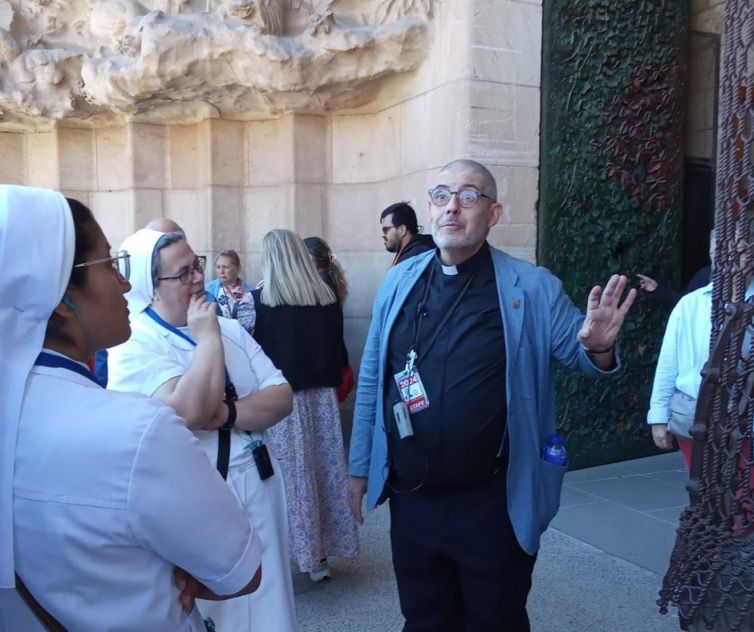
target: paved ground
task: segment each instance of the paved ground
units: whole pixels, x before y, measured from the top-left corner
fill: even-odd
[[[567,473],[560,512],[544,537],[535,573],[529,607],[533,632],[671,632],[679,629],[675,617],[659,615],[656,605],[657,594],[674,542],[675,524],[687,497],[683,487],[686,478],[679,454],[669,454]],[[362,553],[358,560],[333,560],[334,579],[322,584],[312,584],[305,575],[297,575],[294,580],[301,632],[391,632],[400,630],[402,625],[390,559],[388,512],[382,508],[368,516],[362,535]]]

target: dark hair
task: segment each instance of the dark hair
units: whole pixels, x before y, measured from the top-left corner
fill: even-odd
[[[95,248],[97,223],[90,209],[77,200],[66,198],[73,219],[75,234],[75,249],[73,265],[85,262]],[[69,283],[77,287],[83,286],[86,278],[86,267],[80,268],[72,267]]]
[[[343,269],[334,257],[328,244],[322,239],[318,237],[307,237],[303,241],[311,256],[315,265],[323,279],[331,288],[336,294],[342,306],[348,294],[348,288]]]
[[[76,199],[65,198],[69,206],[74,225],[75,247],[73,265],[86,262],[95,248],[97,234],[99,227],[90,209]],[[57,313],[53,312],[48,320],[45,335],[47,339],[66,344],[71,342],[70,337],[62,331],[63,325],[63,320]],[[73,266],[68,284],[80,288],[85,284],[87,267],[77,268]]]
[[[226,249],[228,250],[223,250],[219,252],[215,258],[215,264],[217,261],[220,257],[226,257],[232,259],[236,267],[240,268],[241,264],[240,257],[236,251],[232,249]]]
[[[153,287],[157,285],[157,280],[160,275],[161,260],[160,251],[164,248],[178,242],[185,240],[185,234],[181,231],[175,231],[173,232],[165,233],[159,238],[154,247],[151,260],[151,272]]]
[[[405,225],[409,233],[414,234],[418,233],[418,225],[415,210],[406,202],[399,202],[389,206],[381,212],[380,221],[392,214],[392,225],[395,226]]]

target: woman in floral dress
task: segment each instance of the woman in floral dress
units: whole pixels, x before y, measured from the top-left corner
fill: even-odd
[[[312,580],[317,581],[330,577],[328,556],[352,557],[358,554],[357,526],[347,507],[345,458],[335,388],[340,384],[342,367],[343,317],[340,305],[334,293],[321,279],[300,237],[291,231],[277,229],[264,236],[261,253],[264,281],[262,288],[253,292],[257,312],[254,336],[270,359],[283,373],[294,391],[293,412],[268,432],[268,439],[284,470],[288,508],[291,554],[302,572],[308,572]]]

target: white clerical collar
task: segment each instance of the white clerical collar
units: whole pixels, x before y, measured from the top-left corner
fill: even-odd
[[[442,271],[444,275],[449,276],[453,276],[458,275],[458,271],[457,266],[453,265],[454,266],[447,266],[443,264],[441,264]]]

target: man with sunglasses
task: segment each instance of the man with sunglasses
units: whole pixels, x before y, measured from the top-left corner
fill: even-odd
[[[350,452],[348,501],[357,520],[362,523],[362,496],[367,493],[367,509],[390,499],[392,553],[406,632],[454,632],[458,630],[524,632],[530,629],[525,607],[540,537],[557,511],[565,467],[540,459],[541,449],[556,427],[552,360],[594,377],[609,375],[620,367],[614,344],[637,291],[632,289],[621,303],[628,279],[614,274],[604,289],[594,286],[589,295],[586,317],[580,314],[551,273],[491,247],[485,240],[502,213],[494,177],[484,166],[469,160],[456,160],[443,168],[429,194],[429,215],[437,250],[414,258],[388,272],[376,299],[360,371]]]
[[[392,266],[420,254],[434,249],[435,245],[431,236],[420,233],[415,211],[407,202],[399,202],[389,206],[382,211],[380,218],[383,242],[387,251],[395,254]]]

